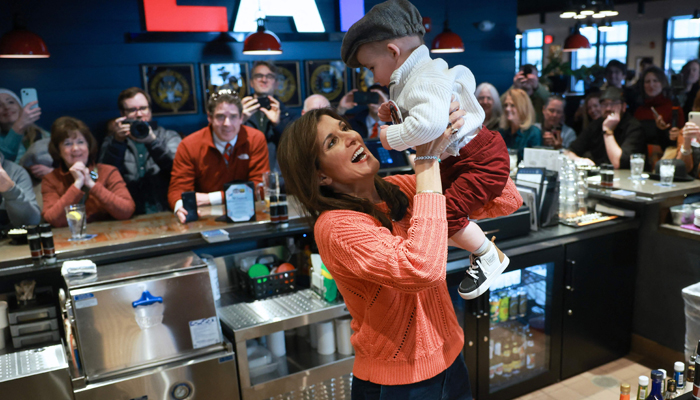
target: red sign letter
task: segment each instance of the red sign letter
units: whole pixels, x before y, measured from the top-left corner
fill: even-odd
[[[194,32],[212,32],[216,31],[223,32],[228,31],[228,16],[226,7],[204,6],[178,6],[176,0],[143,0],[144,6],[144,11],[147,31]]]

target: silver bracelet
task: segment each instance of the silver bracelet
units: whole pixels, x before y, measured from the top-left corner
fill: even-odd
[[[438,191],[430,190],[424,190],[416,192],[416,196],[418,194],[430,193],[441,194],[442,196],[442,192]]]
[[[439,162],[441,161],[439,157],[437,156],[417,156],[416,158],[415,156],[415,161],[428,160],[435,160]]]

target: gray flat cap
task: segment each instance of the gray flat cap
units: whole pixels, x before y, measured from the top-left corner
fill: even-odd
[[[606,100],[619,101],[626,102],[625,96],[623,91],[613,86],[609,86],[601,95],[600,100]]]
[[[352,68],[356,68],[361,66],[357,59],[357,52],[360,46],[367,43],[375,42],[407,36],[415,34],[424,35],[425,31],[420,13],[415,6],[406,0],[389,0],[375,6],[361,19],[351,26],[343,40],[341,48],[341,56],[346,65]]]

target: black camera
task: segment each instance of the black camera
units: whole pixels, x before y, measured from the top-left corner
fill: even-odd
[[[522,71],[525,76],[526,76],[533,73],[533,70],[531,66],[530,65],[526,65],[522,67]]]
[[[123,121],[123,123],[130,125],[130,134],[133,138],[138,139],[144,139],[149,136],[150,128],[147,122],[140,120],[130,120],[128,119]]]
[[[375,92],[366,92],[358,91],[353,94],[353,101],[360,105],[375,104],[379,104],[380,101],[379,94]]]
[[[257,100],[260,106],[260,108],[262,108],[270,110],[271,108],[271,104],[270,99],[266,96],[262,97],[258,97]]]

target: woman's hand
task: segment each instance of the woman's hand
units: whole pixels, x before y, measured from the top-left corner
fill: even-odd
[[[464,125],[464,120],[462,117],[467,114],[465,111],[459,109],[459,104],[456,100],[450,103],[450,116],[449,120],[450,122],[443,135],[431,142],[416,147],[416,156],[441,156],[452,141],[452,136],[460,127]]]
[[[692,144],[693,140],[698,141],[700,140],[700,127],[696,124],[692,122],[687,122],[680,133],[683,135],[684,145],[686,149],[689,149]]]
[[[677,139],[681,131],[679,128],[675,127],[673,128],[671,128],[669,132],[669,138],[673,141],[675,142]]]
[[[661,115],[658,115],[655,119],[655,123],[658,129],[662,130],[666,130],[670,128],[670,125],[666,123]]]
[[[85,181],[85,176],[82,171],[86,167],[82,162],[78,161],[70,167],[69,171],[74,179],[74,185],[77,189],[81,189],[84,185]]]
[[[31,109],[32,105],[33,106],[39,103],[36,100],[27,104],[23,109],[19,118],[15,122],[12,127],[14,131],[20,134],[24,134],[25,129],[30,125],[35,122],[40,118],[41,113],[41,109],[38,107]]]
[[[95,183],[95,182],[90,174],[90,170],[86,167],[84,167],[82,171],[84,178],[84,184],[88,189],[92,189],[94,187]]]

